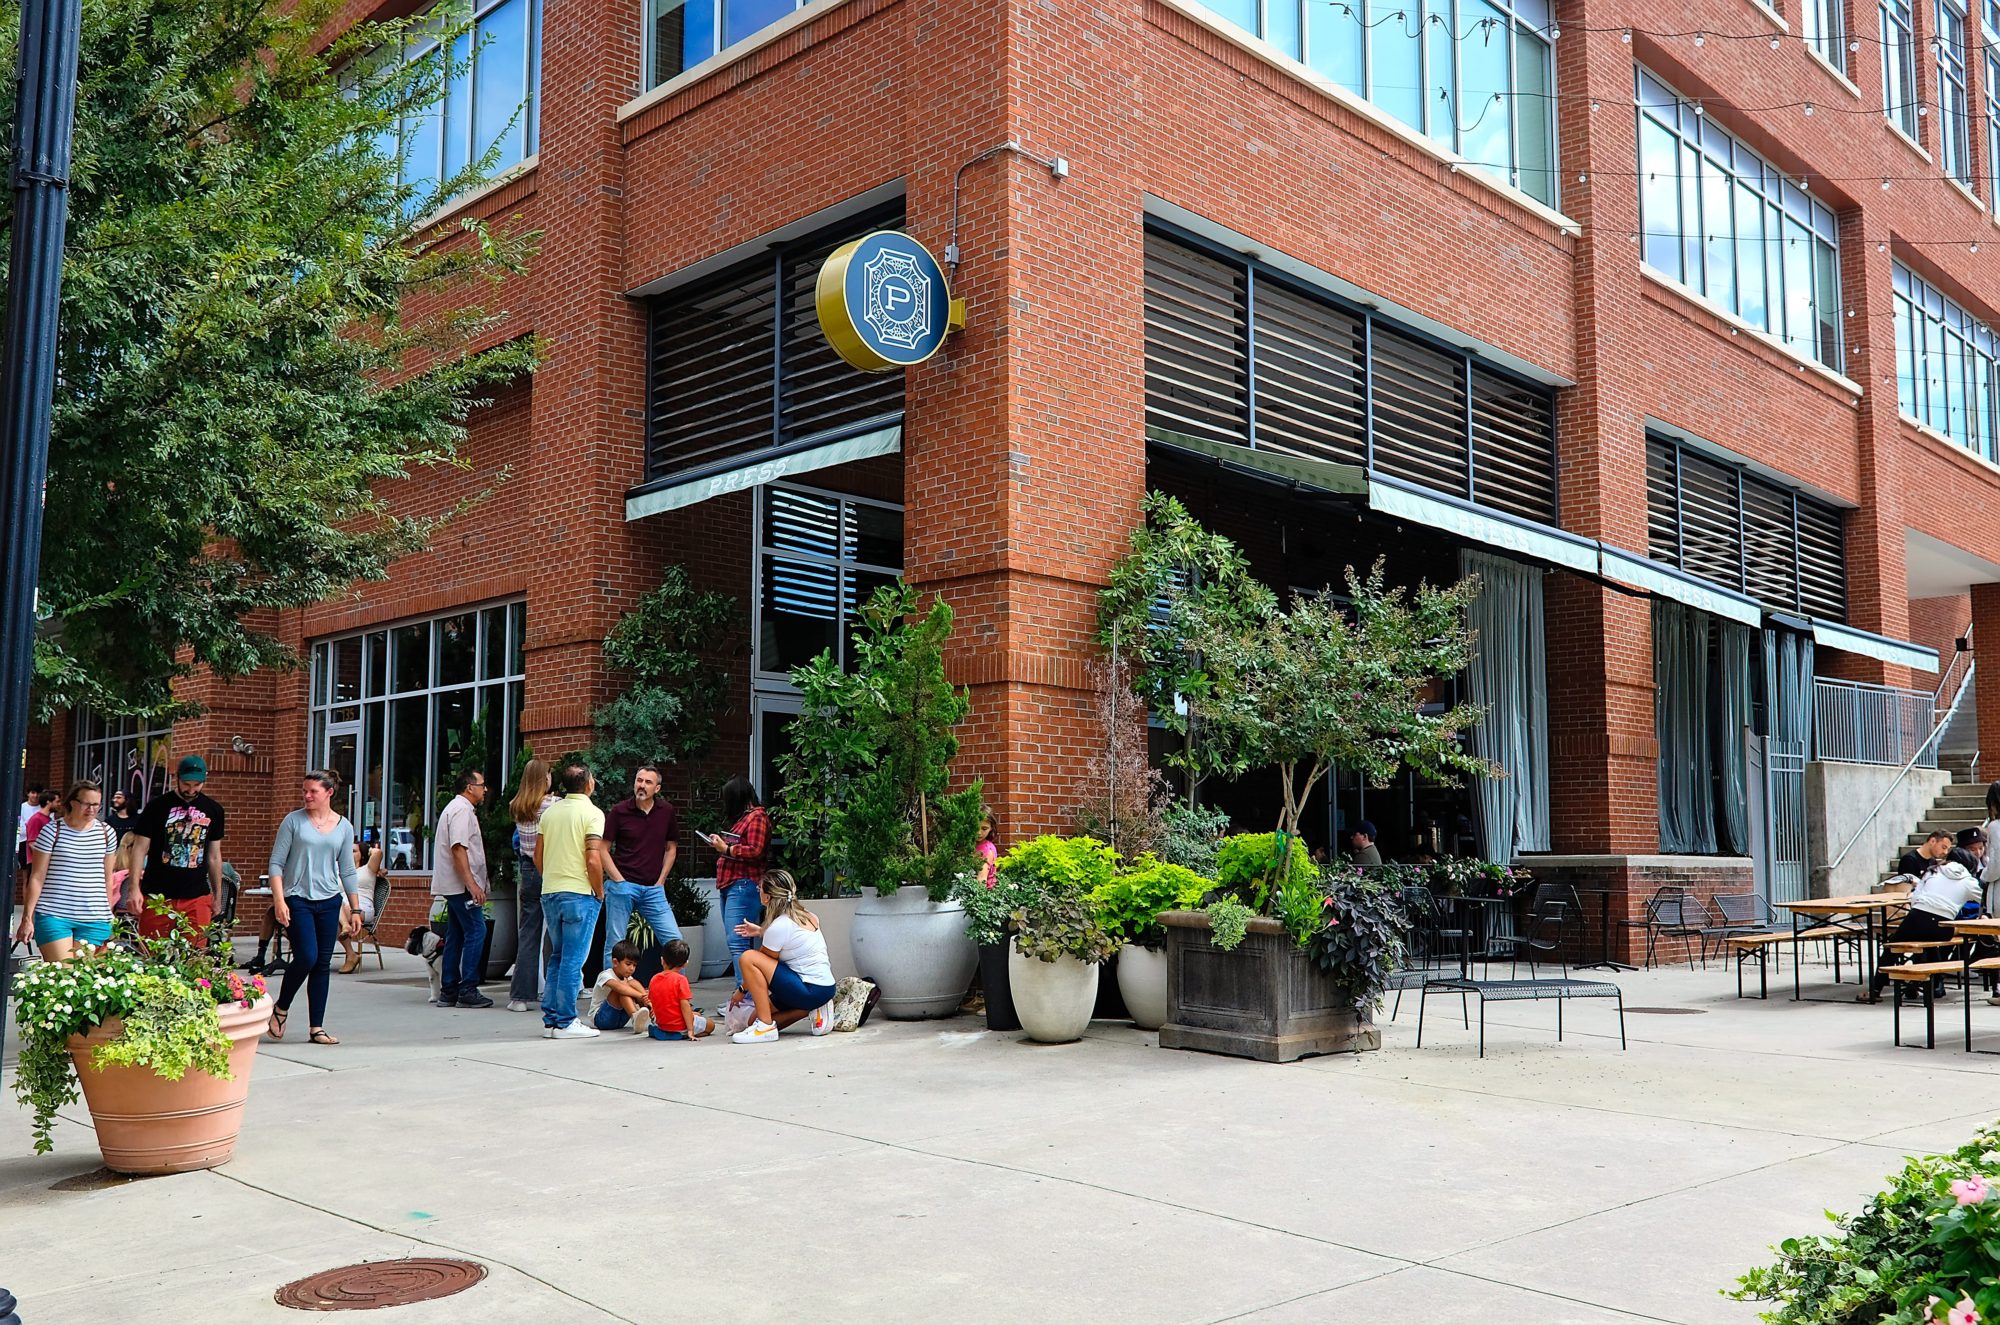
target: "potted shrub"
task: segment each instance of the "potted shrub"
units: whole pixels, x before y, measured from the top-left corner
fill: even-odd
[[[1021,1025],[1012,1000],[1008,966],[1011,917],[1015,907],[1014,891],[998,878],[988,883],[978,873],[967,871],[958,876],[953,895],[965,911],[968,919],[967,934],[978,950],[978,972],[984,997],[987,1029],[998,1032],[1021,1030]]]
[[[1014,932],[1008,955],[1008,977],[1014,1009],[1028,1038],[1048,1044],[1078,1039],[1088,1027],[1096,1001],[1101,965],[1117,952],[1120,942],[1099,921],[1092,894],[1113,878],[1118,856],[1108,846],[1091,838],[1043,836],[1017,845],[999,863],[998,875],[1015,908],[1009,918]]]
[[[227,935],[217,926],[208,949],[194,946],[192,928],[183,920],[179,931],[158,941],[123,937],[101,948],[81,947],[69,962],[36,964],[21,971],[14,984],[20,1051],[15,1090],[32,1109],[35,1150],[44,1154],[53,1149],[51,1130],[57,1110],[76,1101],[80,1083],[106,1167],[121,1173],[158,1174],[214,1167],[229,1159],[238,1133],[256,1052],[272,1004],[261,976],[247,979],[231,968]]]
[[[1168,1015],[1167,932],[1158,919],[1166,911],[1196,908],[1216,883],[1190,870],[1145,854],[1131,870],[1121,871],[1091,894],[1101,925],[1122,944],[1115,967],[1121,998],[1131,1018],[1141,1030],[1158,1030]]]
[[[969,712],[970,698],[945,680],[942,649],[953,625],[951,608],[938,597],[926,609],[917,591],[901,582],[880,587],[862,608],[846,671],[827,652],[790,674],[801,695],[801,712],[788,729],[793,746],[779,764],[784,778],[776,813],[778,831],[864,892],[856,908],[850,942],[857,971],[878,985],[882,1013],[895,1018],[945,1017],[958,1011],[976,965],[977,951],[966,935],[966,911],[951,895],[956,877],[971,865],[983,800],[979,781],[957,792],[948,790],[958,743],[952,730]]]

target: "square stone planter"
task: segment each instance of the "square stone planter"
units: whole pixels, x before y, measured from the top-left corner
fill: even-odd
[[[1311,1055],[1378,1050],[1382,1040],[1371,1019],[1357,1012],[1331,979],[1307,958],[1274,919],[1252,918],[1244,942],[1228,953],[1212,944],[1208,917],[1200,912],[1175,911],[1159,917],[1168,934],[1168,1020],[1158,1031],[1160,1047],[1199,1050],[1274,1062],[1287,1062]]]

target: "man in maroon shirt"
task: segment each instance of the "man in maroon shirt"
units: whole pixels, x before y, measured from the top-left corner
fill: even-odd
[[[603,841],[605,859],[604,880],[605,942],[603,964],[609,966],[611,946],[625,937],[631,914],[636,910],[652,929],[654,944],[660,945],[683,937],[662,886],[677,860],[677,816],[673,806],[658,795],[662,780],[659,768],[647,763],[634,772],[634,794],[607,811]]]

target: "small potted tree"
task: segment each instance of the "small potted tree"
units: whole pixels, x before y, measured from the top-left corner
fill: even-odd
[[[1158,1030],[1168,1016],[1167,932],[1158,919],[1164,912],[1197,908],[1217,883],[1193,871],[1146,854],[1130,870],[1123,870],[1094,890],[1092,897],[1101,924],[1121,945],[1115,967],[1121,999],[1136,1026],[1145,1030]]]
[[[1008,978],[1015,1011],[1028,1038],[1045,1043],[1062,1043],[1078,1039],[1088,1027],[1097,997],[1100,967],[1116,953],[1121,943],[1101,924],[1093,895],[1112,880],[1118,856],[1108,846],[1089,837],[1064,838],[1044,836],[1019,844],[1000,861],[998,874],[1015,908],[1010,918],[1014,933],[1008,959]]]
[[[954,616],[941,597],[925,607],[918,591],[900,582],[879,588],[863,607],[851,647],[852,667],[844,671],[827,652],[790,674],[801,695],[801,712],[790,726],[792,748],[779,764],[785,780],[778,800],[777,825],[786,838],[816,844],[829,869],[865,891],[853,920],[851,944],[857,972],[877,984],[884,1015],[909,1019],[951,1016],[961,1004],[977,962],[963,907],[950,896],[957,876],[972,865],[983,799],[980,782],[951,792],[951,764],[959,748],[953,729],[969,713],[970,697],[945,679],[942,653]]]
[[[32,1110],[35,1151],[49,1153],[56,1112],[82,1095],[91,1112],[105,1166],[119,1173],[159,1174],[215,1167],[230,1158],[240,1125],[259,1039],[272,1004],[261,977],[246,978],[232,969],[226,930],[216,925],[205,948],[195,946],[193,928],[183,919],[171,935],[155,940],[126,938],[99,948],[82,947],[70,961],[30,964],[14,978],[20,1057],[15,1080],[17,1094]]]

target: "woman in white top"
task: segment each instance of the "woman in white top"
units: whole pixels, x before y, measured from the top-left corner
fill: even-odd
[[[534,859],[541,815],[558,799],[551,792],[551,775],[547,762],[532,758],[523,768],[520,785],[508,806],[515,825],[518,888],[516,952],[507,1010],[523,1012],[539,1009],[543,929],[541,898],[542,879]]]
[[[98,783],[84,779],[71,786],[64,799],[62,816],[45,822],[30,845],[31,862],[22,917],[13,939],[25,943],[31,931],[45,960],[66,961],[77,944],[102,945],[111,937],[114,858],[118,846],[111,829],[97,818],[104,800]]]
[[[357,839],[354,849],[357,892],[353,900],[359,905],[353,910],[344,907],[339,932],[346,957],[339,973],[350,974],[357,970],[362,959],[364,931],[372,933],[375,927],[374,892],[384,861],[384,851],[380,845],[365,845]],[[359,917],[359,927],[352,922],[355,915]]]
[[[766,909],[764,924],[743,920],[735,931],[745,938],[762,938],[761,946],[742,953],[743,987],[755,1004],[755,1019],[749,1028],[731,1037],[738,1044],[775,1043],[782,1028],[810,1016],[815,1036],[831,1030],[831,1003],[837,989],[818,919],[798,901],[796,884],[785,870],[771,870],[760,883],[760,896]]]

